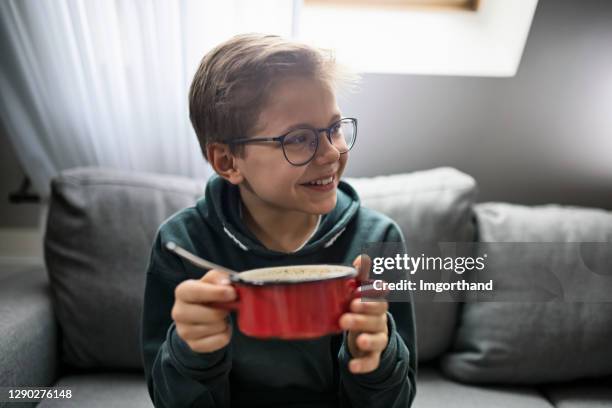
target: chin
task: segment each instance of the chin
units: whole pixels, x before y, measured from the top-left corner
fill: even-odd
[[[332,211],[335,207],[337,202],[337,198],[335,194],[334,195],[334,196],[327,199],[323,202],[314,205],[313,213],[323,215],[328,213]]]

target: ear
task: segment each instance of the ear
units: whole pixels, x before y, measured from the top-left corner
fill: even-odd
[[[228,144],[212,142],[207,145],[206,149],[208,160],[215,172],[233,184],[238,185],[244,180],[243,175],[236,165],[236,158],[230,149]]]

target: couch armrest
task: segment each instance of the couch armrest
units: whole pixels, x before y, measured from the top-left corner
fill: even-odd
[[[0,386],[51,386],[57,378],[59,364],[58,359],[58,330],[53,311],[50,287],[45,269],[41,266],[15,266],[7,267],[3,266],[0,270]]]

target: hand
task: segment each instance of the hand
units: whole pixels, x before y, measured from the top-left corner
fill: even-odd
[[[358,298],[353,300],[350,305],[350,312],[342,315],[339,322],[341,328],[348,331],[348,346],[352,358],[349,363],[349,371],[354,374],[361,374],[371,372],[378,368],[382,351],[386,348],[388,342],[387,311],[389,302],[380,300],[367,302]],[[356,258],[353,264],[358,271],[358,278],[363,281],[368,280],[368,275],[371,265],[371,259],[366,255],[361,255]]]
[[[199,280],[190,279],[182,282],[175,288],[175,302],[172,309],[171,316],[175,322],[177,334],[185,341],[194,352],[203,353],[216,351],[226,346],[231,338],[231,327],[228,323],[227,318],[229,311],[210,307],[209,302],[229,302],[236,298],[236,291],[230,284],[229,278],[227,273],[214,269],[209,271]]]

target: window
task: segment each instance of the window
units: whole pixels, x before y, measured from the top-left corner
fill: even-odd
[[[479,5],[479,0],[304,0],[304,5],[324,5],[324,4],[337,6],[344,5],[354,7],[360,6],[367,7],[375,7],[379,8],[384,7],[414,8],[423,9],[452,9],[476,11]]]
[[[367,73],[387,73],[468,76],[511,77],[516,74],[537,4],[537,0],[377,0],[297,0],[301,5],[298,23],[295,27],[296,37],[322,47],[336,49],[338,59],[358,72]],[[463,10],[450,7],[469,4],[477,10]],[[449,7],[441,8],[444,3]]]

